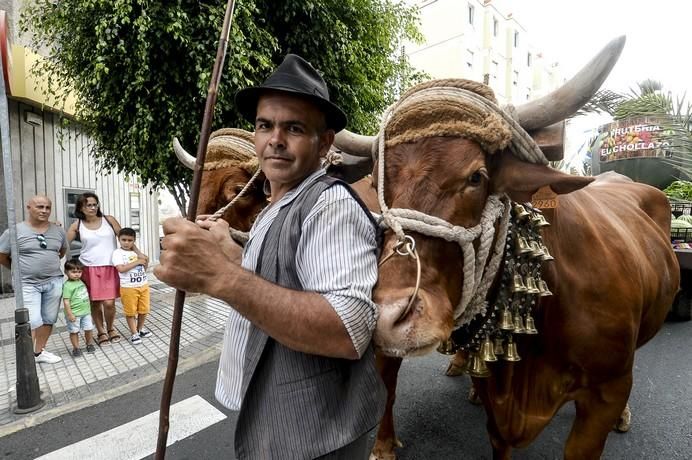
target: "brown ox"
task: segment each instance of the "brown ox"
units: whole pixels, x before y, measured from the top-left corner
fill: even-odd
[[[557,208],[544,211],[550,226],[542,230],[542,240],[556,260],[542,263],[542,275],[554,296],[541,297],[534,307],[527,306],[535,319],[538,335],[513,334],[521,360],[488,363],[492,376],[472,379],[486,409],[494,459],[510,459],[512,447],[526,447],[541,432],[562,405],[574,400],[577,412],[565,449],[565,459],[599,459],[609,432],[624,411],[632,384],[632,370],[635,350],[653,337],[660,328],[679,285],[679,269],[669,241],[670,211],[666,198],[660,191],[613,173],[591,178],[569,176],[545,166],[518,159],[505,149],[490,155],[476,141],[454,134],[409,136],[409,131],[424,132],[426,127],[403,113],[389,133],[408,140],[385,148],[384,201],[389,208],[416,210],[460,227],[470,228],[478,225],[490,194],[499,194],[520,203],[529,202],[535,191],[549,186],[558,196]],[[449,338],[455,326],[453,311],[462,296],[464,259],[460,245],[414,231],[405,232],[414,239],[421,264],[420,289],[415,291],[417,269],[413,259],[396,255],[397,236],[388,231],[382,256],[392,255],[381,265],[374,297],[381,309],[374,341],[378,349],[391,357],[378,359],[389,391],[388,411],[380,427],[373,457],[393,459],[396,440],[392,417],[397,374],[402,357],[419,355],[430,351]],[[486,296],[491,305],[505,293],[511,299],[520,299],[503,287],[501,275],[509,262],[505,256]],[[432,103],[420,110],[436,122],[448,116]],[[610,44],[621,48],[625,39]],[[552,123],[551,115],[538,114]]]

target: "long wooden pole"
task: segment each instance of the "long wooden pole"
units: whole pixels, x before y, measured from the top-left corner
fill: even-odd
[[[223,24],[218,45],[217,52],[208,91],[199,140],[187,215],[188,220],[195,221],[203,169],[215,105],[217,98],[218,88],[222,73],[232,21],[235,4],[235,0],[228,0]],[[158,436],[155,460],[163,460],[165,457],[169,427],[169,414],[173,388],[178,362],[181,325],[185,296],[185,292],[181,290],[176,290],[169,349],[168,365],[161,398]]]

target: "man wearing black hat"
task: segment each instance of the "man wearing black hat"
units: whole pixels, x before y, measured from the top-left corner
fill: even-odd
[[[326,83],[308,62],[296,55],[289,55],[261,86],[242,90],[235,96],[239,111],[255,125],[255,150],[269,187],[272,203],[257,218],[244,251],[229,238],[227,222],[198,220],[197,225],[179,218],[164,222],[164,252],[155,271],[158,278],[181,289],[205,293],[228,302],[230,310],[219,367],[216,396],[223,405],[239,412],[235,436],[235,455],[241,459],[366,459],[370,453],[370,435],[379,421],[384,408],[385,390],[375,368],[371,339],[378,315],[370,296],[377,277],[377,256],[376,225],[347,186],[327,177],[319,167],[337,132],[346,127],[346,115],[330,101]]]

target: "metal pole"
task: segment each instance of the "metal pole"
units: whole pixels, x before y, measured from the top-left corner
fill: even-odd
[[[12,158],[10,144],[9,114],[2,59],[0,59],[0,131],[3,165],[3,176],[4,180],[11,258],[11,268],[16,305],[15,314],[15,344],[17,381],[16,385],[17,399],[16,413],[25,413],[34,411],[42,407],[44,403],[40,398],[40,391],[35,364],[33,342],[29,322],[29,311],[23,305],[22,285],[16,236],[16,217],[14,203],[14,180],[12,168]]]
[[[235,4],[235,0],[228,0],[226,10],[209,87],[202,123],[194,170],[187,215],[187,219],[194,222],[196,217],[196,213],[205,157],[210,133],[213,114],[226,53]],[[168,365],[161,398],[158,437],[155,456],[155,460],[163,460],[165,457],[169,427],[169,413],[173,387],[177,368],[181,325],[185,294],[183,290],[176,290],[170,340]]]

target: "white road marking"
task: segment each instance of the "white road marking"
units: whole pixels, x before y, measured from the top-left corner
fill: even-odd
[[[139,460],[154,453],[156,449],[159,417],[159,410],[145,416],[96,435],[37,458],[36,460],[78,460],[94,457],[100,460]],[[196,395],[171,406],[170,413],[167,447],[208,427],[225,419],[226,415],[198,395]]]

